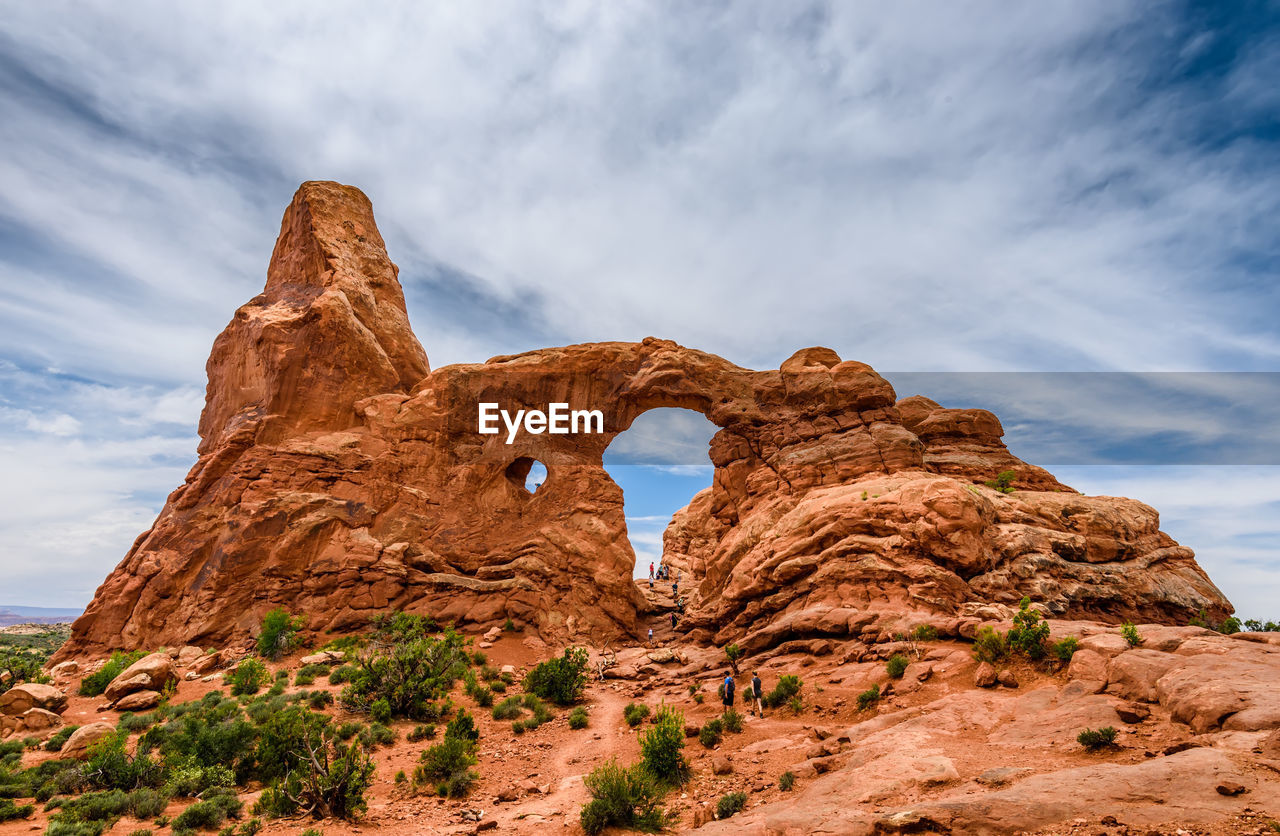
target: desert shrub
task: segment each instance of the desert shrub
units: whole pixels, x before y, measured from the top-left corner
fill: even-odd
[[[432,724],[418,725],[413,728],[406,737],[407,741],[412,742],[418,742],[422,740],[434,738],[436,734],[436,726]]]
[[[675,784],[683,784],[689,776],[689,766],[683,754],[685,739],[683,714],[673,709],[664,707],[659,709],[652,727],[643,734],[640,741],[643,766],[658,780]]]
[[[933,641],[938,639],[939,634],[937,628],[932,625],[926,624],[916,625],[911,634],[912,638],[917,641]]]
[[[1018,652],[1032,660],[1038,660],[1044,657],[1046,652],[1045,646],[1050,632],[1049,625],[1036,610],[1031,609],[1029,598],[1025,597],[1021,599],[1019,611],[1013,616],[1013,625],[1006,637],[1007,644],[1012,651]]]
[[[377,700],[386,700],[392,716],[422,721],[435,721],[443,711],[434,701],[447,695],[454,683],[468,668],[464,637],[449,628],[438,638],[425,636],[427,619],[399,613],[380,628],[369,648],[359,659],[349,684],[343,689],[340,700],[348,710],[368,711]]]
[[[394,783],[398,785],[407,783],[408,777],[404,770],[398,770],[395,774],[394,779]]]
[[[260,745],[259,758],[263,775],[278,776],[263,792],[253,811],[275,817],[294,815],[299,811],[308,811],[316,818],[355,818],[366,810],[365,793],[371,785],[375,765],[361,745],[344,743],[338,740],[328,717],[292,707],[281,714],[293,714],[277,722],[269,732],[264,728],[264,742],[269,748],[271,763],[267,763]]]
[[[359,733],[358,739],[366,751],[371,751],[380,746],[389,746],[395,742],[396,734],[392,729],[375,721]]]
[[[34,806],[30,804],[18,806],[11,800],[7,798],[0,798],[0,822],[4,822],[12,820],[29,818],[34,813]]]
[[[474,742],[478,740],[479,734],[472,716],[464,709],[460,709],[455,716],[447,725],[444,738],[455,738],[467,740]]]
[[[391,722],[391,707],[389,701],[384,698],[375,700],[370,707],[370,717],[374,722],[383,723]]]
[[[796,776],[790,771],[786,771],[779,776],[779,788],[783,791],[788,791],[792,790],[795,784]]]
[[[1247,631],[1254,632],[1280,632],[1280,622],[1270,621],[1263,621],[1259,619],[1248,619],[1243,622],[1244,627]]]
[[[446,736],[441,743],[431,746],[421,753],[413,778],[414,787],[432,786],[437,794],[444,797],[464,797],[472,784],[479,776],[469,768],[477,762],[474,752],[474,741],[464,738]]]
[[[315,680],[314,674],[299,670],[294,679],[294,685],[297,687],[303,687],[312,685]]]
[[[730,817],[741,811],[744,807],[747,799],[745,792],[738,791],[729,793],[723,796],[717,801],[716,814],[717,819],[725,819]]]
[[[503,627],[504,631],[511,632],[516,632],[516,626],[513,620],[509,616],[505,621]]]
[[[881,696],[880,689],[878,684],[873,684],[870,688],[860,693],[857,698],[857,702],[859,710],[865,710],[871,707],[877,703]]]
[[[243,806],[231,790],[213,793],[204,800],[198,801],[183,810],[173,821],[172,830],[176,833],[195,830],[211,830],[219,827],[229,818],[238,818]]]
[[[976,660],[993,664],[1003,661],[1009,654],[1009,646],[1005,636],[988,626],[981,628],[975,636],[972,654]]]
[[[154,789],[146,788],[140,788],[128,794],[128,804],[130,812],[138,819],[143,820],[154,818],[163,812],[167,804],[167,797]]]
[[[340,740],[347,741],[354,737],[364,728],[364,724],[357,721],[348,721],[337,726],[334,732],[335,736]]]
[[[802,687],[802,682],[798,676],[788,674],[781,676],[778,683],[773,690],[765,694],[762,700],[765,707],[776,708],[798,695]]]
[[[521,706],[521,699],[517,696],[512,696],[506,698],[492,709],[492,717],[496,720],[504,720],[515,719],[521,716],[523,710]]]
[[[97,696],[103,693],[109,683],[128,667],[145,656],[145,651],[140,650],[127,653],[120,651],[115,651],[101,669],[84,677],[79,687],[79,693],[83,696]]]
[[[660,806],[664,795],[664,788],[640,766],[622,767],[614,761],[609,761],[595,769],[583,779],[592,800],[583,806],[580,815],[580,823],[586,833],[594,836],[609,827],[617,827],[646,832],[660,832],[671,818]]]
[[[570,647],[565,649],[562,656],[539,664],[525,677],[524,684],[525,691],[536,695],[559,705],[571,705],[579,701],[587,681],[588,654],[583,648]]]
[[[269,675],[266,666],[259,660],[250,658],[242,661],[229,676],[230,691],[233,696],[239,696],[256,694],[266,682]]]
[[[629,703],[624,709],[624,719],[630,727],[634,728],[640,725],[650,714],[650,706],[640,703]]]
[[[375,644],[389,645],[410,643],[426,637],[438,629],[436,622],[429,616],[398,612],[378,615],[371,620],[374,631],[372,639]]]
[[[313,710],[321,710],[332,705],[334,701],[332,693],[320,690],[310,692],[307,698],[307,702]]]
[[[889,676],[894,679],[901,679],[910,662],[907,656],[900,654],[895,654],[887,661],[887,671]]]
[[[999,472],[994,479],[985,481],[985,485],[1005,494],[1014,492],[1012,484],[1016,478],[1016,472],[1011,470]]]
[[[1077,638],[1073,636],[1068,636],[1052,644],[1051,649],[1052,654],[1059,660],[1063,662],[1069,662],[1080,645]]]
[[[298,640],[298,631],[305,626],[306,620],[303,616],[294,617],[282,608],[275,608],[266,613],[263,619],[261,631],[257,643],[258,654],[264,658],[275,660],[295,647]]]
[[[578,706],[571,711],[567,719],[569,728],[575,730],[579,730],[587,727],[589,722],[588,714],[584,707]]]
[[[45,742],[44,747],[45,751],[54,752],[61,751],[62,747],[69,738],[79,727],[78,725],[70,725],[63,727],[56,732]],[[123,728],[124,719],[122,716],[121,722]]]
[[[130,790],[138,788],[159,786],[164,781],[165,769],[163,764],[151,758],[149,754],[139,748],[132,757],[126,750],[127,733],[119,731],[94,743],[89,750],[89,757],[82,774],[87,787],[104,790]]]
[[[49,825],[45,832],[45,836],[100,836],[108,823],[103,821],[83,822],[74,822],[58,820],[51,820]]]
[[[1077,741],[1086,748],[1090,750],[1096,750],[1113,745],[1118,733],[1116,728],[1110,726],[1095,730],[1086,728],[1078,734]]]
[[[354,665],[346,664],[330,671],[328,675],[328,680],[331,685],[340,685],[351,681],[357,669]]]
[[[175,717],[163,725],[152,727],[140,738],[138,752],[159,748],[167,762],[177,764],[189,760],[201,766],[221,765],[235,771],[247,771],[252,765],[257,729],[245,719],[238,703],[215,694],[197,702],[185,703],[175,713]]]
[[[473,698],[479,707],[488,708],[492,706],[494,702],[494,695],[492,690],[485,686],[478,684],[468,690],[468,694]]]
[[[799,694],[792,696],[788,702],[788,706],[794,714],[800,714],[803,710],[804,704],[801,696]]]
[[[220,764],[203,766],[193,759],[186,759],[172,766],[168,778],[164,786],[164,794],[173,797],[198,797],[210,789],[220,787],[231,787],[235,782],[235,774],[228,768]]]
[[[488,660],[487,654],[479,650],[472,653],[471,656],[472,663],[476,666],[482,666],[486,664]]]
[[[720,743],[722,737],[723,725],[720,719],[714,718],[705,722],[701,727],[699,731],[699,740],[705,748],[711,748]]]
[[[533,730],[552,719],[551,711],[537,695],[529,693],[523,696],[522,705],[531,712],[532,716],[523,721],[526,730]]]
[[[75,798],[64,799],[57,812],[51,816],[50,825],[46,833],[89,834],[98,834],[130,811],[129,795],[120,790],[103,791],[86,793]]]
[[[1136,647],[1142,644],[1144,640],[1134,624],[1126,622],[1121,627],[1121,635],[1131,647]]]
[[[296,706],[291,706],[270,716],[260,728],[257,748],[258,776],[266,781],[282,777],[304,765],[303,760],[309,757],[312,751],[320,748],[324,739],[337,736],[328,717]]]
[[[743,715],[732,708],[727,708],[720,718],[725,731],[732,733],[741,733],[743,730]]]

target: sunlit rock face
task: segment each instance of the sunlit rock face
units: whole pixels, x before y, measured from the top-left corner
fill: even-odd
[[[761,647],[799,636],[853,634],[923,617],[955,617],[969,604],[1033,597],[1059,616],[1183,622],[1201,610],[1221,618],[1231,607],[1196,564],[1192,553],[1160,531],[1157,512],[1135,500],[1083,497],[1007,451],[997,417],[983,410],[947,410],[921,396],[902,400],[873,369],[823,348],[802,349],[775,370],[751,371],[712,355],[658,339],[553,348],[432,370],[408,322],[403,293],[363,193],[331,181],[303,183],[285,214],[263,292],[240,308],[212,348],[198,462],[96,595],[59,657],[110,649],[220,643],[248,638],[272,606],[304,614],[312,631],[363,627],[374,613],[397,608],[467,624],[523,623],[548,638],[607,642],[640,633],[621,490],[602,468],[602,454],[612,439],[649,408],[678,407],[699,411],[720,428],[710,445],[714,482],[674,517],[666,537],[666,561],[684,572],[688,610],[680,628],[703,638],[744,638]],[[512,412],[561,404],[602,413],[603,432],[481,434],[478,406],[493,402]],[[534,495],[524,479],[535,460],[547,466],[547,479]],[[1010,494],[981,485],[1006,469],[1017,473]]]

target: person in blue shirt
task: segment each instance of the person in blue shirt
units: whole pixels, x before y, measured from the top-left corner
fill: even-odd
[[[734,705],[735,691],[735,683],[731,674],[726,676],[723,685],[723,704],[726,709],[730,708]]]

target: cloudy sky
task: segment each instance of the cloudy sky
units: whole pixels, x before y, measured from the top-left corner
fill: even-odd
[[[815,343],[875,365],[909,395],[921,372],[944,372],[949,406],[992,395],[1015,452],[1045,451],[1064,480],[1087,492],[1129,494],[1154,504],[1245,615],[1277,616],[1280,458],[1238,442],[1272,433],[1269,373],[1280,370],[1280,204],[1280,9],[1275,2],[811,3],[382,4],[256,3],[48,3],[15,5],[0,20],[0,605],[82,606],[192,464],[208,347],[238,305],[260,291],[280,215],[300,180],[334,179],[360,186],[371,198],[433,367],[552,344],[661,335],[763,369]],[[1085,377],[1083,398],[974,382],[976,373],[1196,373],[1194,414],[1169,426],[1169,392],[1134,407],[1113,377]],[[666,515],[708,480],[685,467],[621,476],[642,561]]]

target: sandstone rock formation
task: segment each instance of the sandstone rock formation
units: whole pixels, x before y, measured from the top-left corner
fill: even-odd
[[[1156,511],[1133,500],[1081,496],[1007,452],[998,419],[983,410],[949,410],[918,396],[899,401],[891,385],[869,367],[824,348],[802,349],[775,370],[753,371],[665,340],[568,346],[432,370],[409,327],[402,292],[365,197],[353,187],[306,182],[286,211],[263,293],[241,308],[213,346],[197,464],[101,588],[59,658],[123,647],[222,643],[247,639],[274,605],[308,616],[310,630],[362,628],[372,613],[397,608],[485,626],[510,617],[554,637],[634,635],[641,599],[630,579],[634,558],[626,533],[621,491],[602,468],[603,450],[643,412],[659,407],[696,409],[721,428],[710,445],[714,482],[674,518],[666,538],[667,561],[687,573],[692,594],[683,628],[705,638],[740,637],[755,649],[802,636],[853,636],[957,616],[963,604],[1034,597],[1057,616],[1184,622],[1200,610],[1222,618],[1231,608],[1186,550],[1160,531]],[[481,436],[476,419],[480,400],[514,410],[559,402],[604,412],[604,434]],[[1014,494],[999,493],[980,484],[1003,470],[1015,470]],[[547,465],[548,478],[535,495],[523,481],[535,459]]]
[[[64,691],[50,685],[35,683],[22,683],[0,694],[0,713],[8,715],[19,715],[33,708],[37,708],[59,713],[67,705],[67,697]]]
[[[166,653],[157,652],[146,656],[131,665],[114,678],[105,688],[104,695],[109,702],[116,703],[131,694],[145,691],[160,692],[177,680],[171,661]]]

